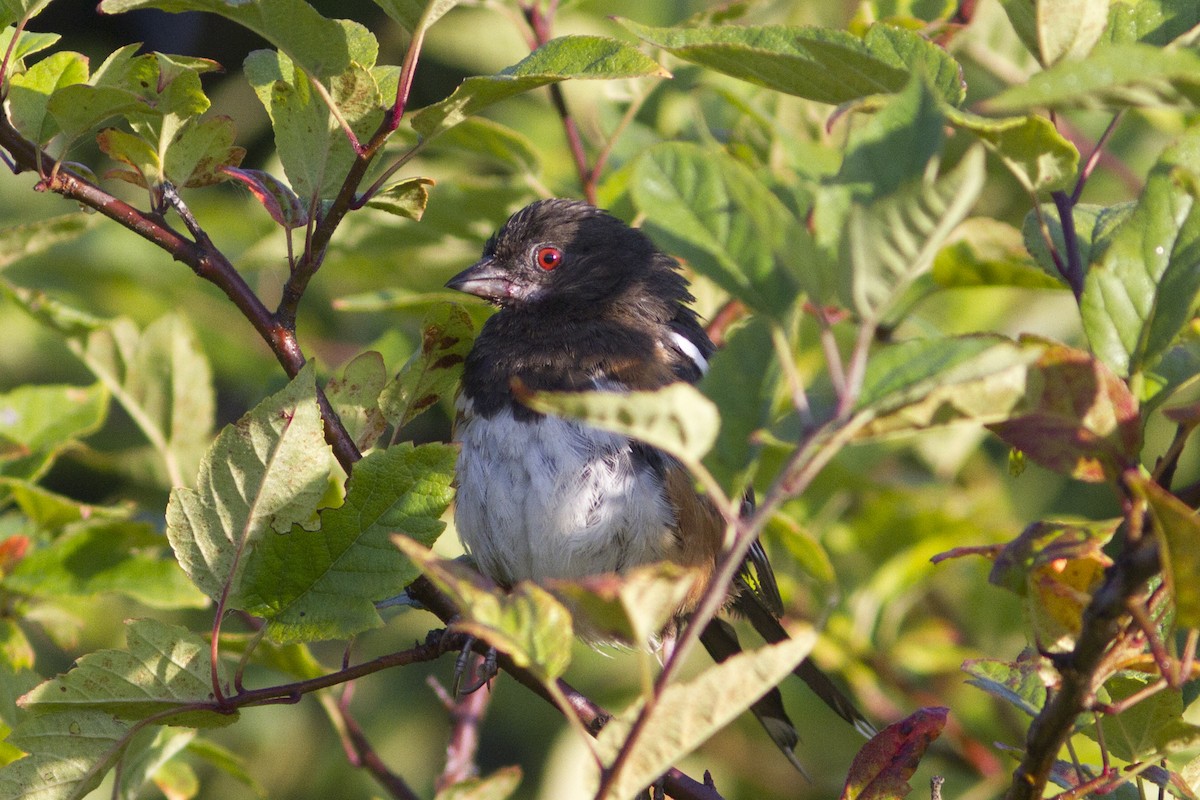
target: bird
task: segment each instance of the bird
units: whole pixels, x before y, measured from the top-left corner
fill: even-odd
[[[481,298],[499,309],[485,321],[465,360],[453,438],[457,443],[455,524],[464,547],[481,572],[502,586],[623,572],[645,564],[667,561],[698,571],[703,591],[722,552],[725,524],[712,502],[697,490],[688,472],[668,454],[630,437],[593,428],[579,421],[536,412],[519,401],[522,391],[652,391],[676,382],[698,383],[716,349],[691,304],[695,299],[677,261],[659,249],[645,232],[588,203],[557,198],[537,201],[514,213],[486,243],[480,260],[448,280],[446,287]],[[788,636],[780,620],[784,607],[766,551],[756,540],[729,592],[726,610],[747,619],[766,641],[776,644]],[[793,750],[800,739],[775,687],[751,709],[788,761],[804,772]],[[875,729],[826,674],[806,659],[794,672],[841,717],[869,736]],[[717,662],[741,651],[733,626],[715,617],[701,633],[701,642]],[[694,608],[701,592],[691,593],[676,614],[679,625]]]

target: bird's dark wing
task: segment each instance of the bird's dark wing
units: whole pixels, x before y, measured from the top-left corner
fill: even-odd
[[[809,660],[805,659],[793,672],[828,706],[865,736],[869,738],[876,733],[876,729],[828,676]],[[775,614],[768,609],[761,596],[747,588],[736,597],[732,610],[746,618],[766,641],[773,644],[788,638],[788,634]]]
[[[809,777],[794,751],[799,739],[796,729],[786,712],[779,689],[774,686],[751,706],[751,710],[770,737],[793,766],[805,777]],[[714,660],[719,663],[742,651],[734,629],[724,620],[713,618],[700,635],[701,642]]]

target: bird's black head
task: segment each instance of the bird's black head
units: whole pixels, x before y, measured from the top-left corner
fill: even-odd
[[[552,198],[534,203],[515,213],[486,244],[480,261],[449,280],[447,287],[481,297],[504,308],[569,307],[581,311],[606,304],[644,284],[652,286],[660,296],[679,301],[689,299],[683,279],[675,272],[675,261],[659,252],[644,233],[632,228],[611,215],[584,202]]]

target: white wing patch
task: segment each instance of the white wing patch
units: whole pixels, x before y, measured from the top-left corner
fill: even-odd
[[[691,360],[699,370],[702,375],[706,374],[708,369],[708,362],[698,347],[685,336],[676,331],[672,330],[668,335],[673,345]]]

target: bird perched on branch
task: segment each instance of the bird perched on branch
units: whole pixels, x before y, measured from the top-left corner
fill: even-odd
[[[699,571],[701,591],[714,570],[724,542],[724,522],[711,501],[696,492],[691,476],[668,454],[627,437],[528,409],[514,395],[514,385],[537,391],[602,391],[653,390],[678,381],[698,382],[715,348],[688,304],[693,298],[675,260],[658,250],[645,233],[586,203],[554,198],[533,203],[512,216],[486,244],[482,259],[450,280],[446,286],[485,299],[501,309],[486,322],[466,360],[455,439],[462,445],[457,464],[456,527],[480,570],[505,587],[522,580],[569,579],[624,570],[656,561],[670,561]],[[747,618],[768,642],[777,642],[788,636],[779,621],[783,605],[764,549],[756,542],[736,583],[729,589],[728,610]],[[793,749],[799,739],[774,688],[752,708],[771,737],[797,767]],[[865,732],[873,729],[824,673],[806,660],[795,671],[835,712]],[[715,618],[700,638],[718,662],[741,650],[731,625]],[[677,612],[681,620],[696,606],[698,591]]]

